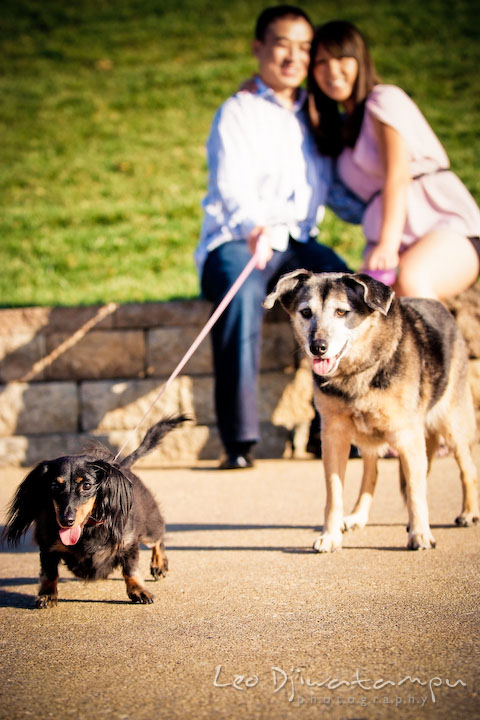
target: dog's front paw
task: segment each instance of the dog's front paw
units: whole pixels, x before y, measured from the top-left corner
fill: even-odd
[[[478,515],[473,513],[468,513],[462,512],[462,514],[455,519],[456,525],[462,527],[469,527],[473,525],[477,525],[480,519]]]
[[[360,513],[353,513],[344,517],[344,525],[343,527],[344,531],[347,531],[355,529],[360,529],[364,528],[367,523],[367,518]]]
[[[58,602],[58,594],[41,594],[36,597],[35,608],[40,609],[51,608],[57,606]]]
[[[436,547],[436,543],[430,531],[422,533],[410,531],[407,546],[408,550],[417,550],[432,549]]]
[[[318,537],[314,543],[313,548],[316,552],[321,553],[328,553],[336,551],[341,549],[342,543],[342,537],[340,532],[337,536],[331,533],[325,532]]]
[[[139,576],[126,576],[125,574],[126,590],[128,596],[133,603],[150,604],[154,602],[154,595],[147,590],[143,584]]]
[[[139,588],[131,589],[128,593],[129,597],[133,603],[150,604],[154,603],[154,595],[144,588],[138,587]]]

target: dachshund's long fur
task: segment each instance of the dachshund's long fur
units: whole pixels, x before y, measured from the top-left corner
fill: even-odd
[[[130,468],[138,460],[157,446],[165,434],[187,419],[184,415],[159,422],[148,431],[139,447],[122,460],[117,461],[109,450],[101,446],[95,446],[83,454],[61,457],[41,463],[34,468],[19,486],[10,506],[7,523],[2,534],[2,540],[16,546],[32,524],[40,553],[41,573],[36,608],[47,608],[57,604],[58,566],[62,559],[74,575],[85,580],[105,579],[119,565],[122,569],[128,596],[133,602],[152,603],[154,596],[145,587],[138,571],[139,543],[143,542],[153,546],[150,569],[155,581],[166,574],[168,566],[164,545],[165,523],[152,494]]]

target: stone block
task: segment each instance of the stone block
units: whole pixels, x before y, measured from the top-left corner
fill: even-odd
[[[81,407],[81,426],[83,430],[88,432],[95,431],[109,432],[117,430],[130,430],[136,426],[157,396],[160,392],[164,384],[154,380],[128,380],[120,382],[111,381],[83,382],[80,389]],[[152,425],[165,417],[187,412],[189,406],[185,407],[185,394],[189,395],[183,386],[185,382],[185,378],[179,377],[173,382],[165,393],[161,395],[142,424],[143,433]]]
[[[0,437],[0,465],[18,465],[28,467],[32,467],[43,461],[66,455],[80,454],[92,440],[91,436],[78,433],[55,433],[51,434],[27,435],[18,435],[6,437]],[[108,437],[99,435],[96,440],[108,446]]]
[[[467,344],[469,355],[472,358],[480,358],[480,284],[478,283],[466,291],[448,301],[447,305],[456,318],[458,324]]]
[[[0,326],[0,334],[5,336],[20,333],[35,334],[41,331],[47,327],[52,312],[52,308],[44,307],[28,307],[26,308],[8,308],[0,310],[0,315],[1,319]]]
[[[40,383],[12,383],[0,387],[0,435],[30,435],[61,432],[76,432],[78,428],[78,415],[79,411],[77,387],[75,383],[67,382],[42,382]]]
[[[200,332],[201,327],[191,326],[186,326],[181,328],[175,327],[164,327],[150,330],[147,334],[147,375],[156,377],[163,376],[168,377],[178,365]],[[190,375],[207,374],[212,373],[212,359],[210,339],[206,337],[184,367],[186,372]]]
[[[139,461],[138,467],[152,467],[170,465],[178,465],[187,466],[195,463],[198,458],[213,459],[218,458],[221,452],[221,448],[216,430],[204,425],[187,424],[174,430],[165,436],[161,444],[153,451]]]
[[[261,360],[261,371],[274,370],[278,370],[286,368],[295,368],[297,353],[297,345],[289,322],[280,322],[278,323],[264,323],[262,335]]]
[[[44,332],[59,332],[72,333],[84,327],[109,328],[113,327],[113,316],[119,306],[113,303],[107,305],[78,307],[33,307],[4,309],[0,310],[1,321],[0,326],[0,334],[4,335],[25,332],[33,333]]]
[[[201,299],[145,303],[135,303],[119,306],[114,316],[114,326],[118,328],[140,328],[197,326],[199,330],[207,321],[211,311],[211,304]]]
[[[47,337],[47,353],[60,352],[59,357],[52,362],[46,370],[47,377],[53,379],[81,379],[104,378],[139,377],[144,376],[145,364],[145,340],[143,331],[107,331],[95,330],[90,332],[84,337],[78,340],[73,347],[68,347],[69,335],[54,333]]]
[[[186,376],[183,378],[182,391],[182,407],[186,409],[183,411],[199,425],[212,425],[216,423],[216,418],[214,404],[213,377],[194,377]]]
[[[64,333],[71,334],[75,332],[84,332],[94,329],[111,329],[114,325],[114,317],[120,306],[113,302],[104,305],[94,306],[60,307],[55,307],[51,309],[48,322],[48,333]]]
[[[35,365],[40,363],[45,354],[46,348],[46,343],[44,334],[32,330],[16,331],[12,330],[11,334],[0,334],[0,381],[5,383],[22,380],[26,376],[30,374]],[[43,379],[44,375],[43,367],[34,372],[32,379],[39,380]]]
[[[27,466],[27,461],[28,439],[26,436],[20,436],[10,435],[5,437],[0,437],[0,467],[5,466]],[[33,460],[32,465],[40,461]]]

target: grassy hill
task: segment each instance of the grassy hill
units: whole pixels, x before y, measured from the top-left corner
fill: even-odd
[[[240,0],[64,0],[3,0],[0,16],[0,131],[1,135],[0,192],[0,306],[140,301],[195,296],[199,290],[192,256],[201,224],[201,202],[206,186],[205,140],[214,111],[256,67],[249,51],[254,20],[261,9],[269,4]],[[320,3],[308,0],[302,4],[316,23],[339,17],[355,21],[366,34],[383,81],[401,85],[420,106],[445,145],[453,167],[480,202],[480,42],[480,23],[477,0],[421,0],[377,0],[324,0]],[[357,265],[362,245],[361,232],[328,214],[323,226],[323,238]]]

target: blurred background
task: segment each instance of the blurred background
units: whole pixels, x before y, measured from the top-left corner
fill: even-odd
[[[255,20],[261,9],[275,3],[236,0],[3,0],[0,16],[0,306],[67,305],[158,300],[198,296],[199,288],[193,257],[202,219],[201,200],[205,193],[207,174],[204,145],[215,109],[256,69],[250,50]],[[480,16],[478,0],[351,0],[307,1],[299,3],[317,24],[337,17],[355,22],[368,39],[382,81],[400,85],[417,102],[447,150],[453,168],[480,203]],[[360,228],[347,225],[328,213],[322,227],[322,238],[358,267],[363,243]]]

